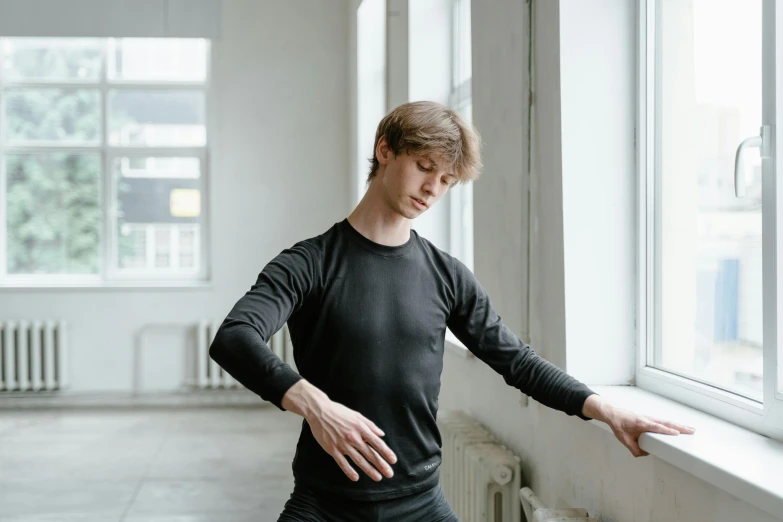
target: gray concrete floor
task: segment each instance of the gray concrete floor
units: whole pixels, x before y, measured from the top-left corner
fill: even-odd
[[[219,408],[22,410],[0,411],[0,522],[275,522],[293,488],[291,464],[302,420],[300,416],[266,405],[262,407]]]

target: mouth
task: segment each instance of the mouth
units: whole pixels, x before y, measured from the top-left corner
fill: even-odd
[[[418,199],[414,197],[411,197],[411,198],[415,203],[418,206],[424,209],[428,208],[428,205],[421,200]]]

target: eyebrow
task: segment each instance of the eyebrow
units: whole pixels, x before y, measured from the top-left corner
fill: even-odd
[[[429,166],[433,168],[438,166],[438,163],[431,158],[431,156],[427,155],[423,155],[422,157],[431,164]],[[449,176],[456,179],[456,175],[452,173],[447,173],[446,176]]]
[[[430,166],[434,167],[438,165],[436,161],[433,160],[431,156],[427,155],[424,155],[422,156],[424,160],[430,163]]]

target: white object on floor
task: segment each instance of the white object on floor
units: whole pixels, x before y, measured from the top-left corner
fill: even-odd
[[[589,517],[587,510],[581,508],[549,509],[538,499],[530,488],[524,487],[519,490],[519,497],[524,510],[526,519],[531,522],[599,522],[599,518]]]

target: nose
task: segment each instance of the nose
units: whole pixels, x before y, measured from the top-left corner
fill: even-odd
[[[437,196],[437,180],[427,179],[427,180],[422,187],[425,192],[433,198]]]

